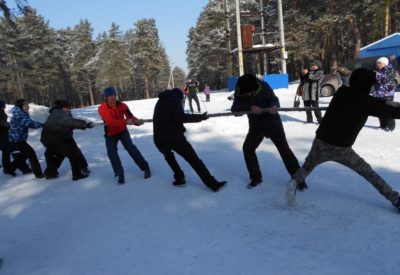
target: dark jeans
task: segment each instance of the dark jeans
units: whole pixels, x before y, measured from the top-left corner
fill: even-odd
[[[10,143],[15,152],[16,151],[20,151],[22,153],[21,154],[17,161],[16,166],[17,167],[21,167],[25,162],[28,159],[30,163],[33,172],[36,177],[40,177],[43,175],[41,167],[34,150],[26,141],[20,141],[22,142],[14,143]]]
[[[7,171],[11,171],[16,170],[11,168],[11,163],[10,156],[12,151],[8,142],[4,143],[0,143],[0,149],[2,152],[2,163],[3,169],[5,169]]]
[[[184,136],[182,136],[173,141],[155,141],[155,144],[158,149],[164,156],[166,161],[174,173],[175,180],[181,180],[185,178],[184,174],[175,158],[173,151],[174,151],[181,156],[188,162],[198,175],[205,185],[209,187],[214,185],[216,183],[216,179],[212,176],[207,168],[203,162],[198,156],[191,145]]]
[[[58,144],[50,145],[46,146],[45,157],[47,165],[45,172],[46,175],[52,176],[56,176],[58,168],[60,167],[66,156],[69,160],[71,165],[72,175],[73,177],[77,177],[81,174],[81,170],[88,166],[87,162],[84,156],[74,140],[69,140]]]
[[[386,118],[379,117],[380,124],[380,128],[385,129],[383,130],[388,130],[393,131],[395,128],[395,119],[387,118]],[[386,97],[381,100],[388,101],[393,101],[394,99],[394,97]]]
[[[201,111],[200,106],[199,100],[197,94],[195,93],[193,94],[188,94],[189,104],[190,109],[193,114],[192,100],[196,100],[195,101],[197,105],[198,112],[200,112]]]
[[[256,149],[261,143],[264,138],[270,138],[272,142],[273,142],[279,153],[289,174],[292,175],[300,168],[298,161],[296,157],[290,148],[287,142],[285,134],[283,129],[275,132],[273,135],[269,136],[265,135],[263,132],[250,129],[249,133],[248,133],[244,142],[243,147],[244,156],[246,164],[251,180],[256,181],[261,180],[262,176],[259,165],[258,159],[256,155]]]
[[[304,102],[304,106],[307,107],[319,107],[319,103],[318,101],[310,100],[305,100]],[[320,123],[322,119],[321,111],[319,110],[314,110],[314,113],[318,123]],[[306,111],[307,121],[308,123],[312,123],[313,121],[312,112],[310,111]]]
[[[149,165],[135,145],[133,144],[129,133],[126,128],[124,131],[118,134],[113,136],[109,136],[105,135],[105,138],[107,153],[113,169],[115,176],[120,176],[124,175],[124,170],[122,166],[120,158],[118,154],[118,142],[120,141],[125,149],[137,165],[142,171],[149,169]]]

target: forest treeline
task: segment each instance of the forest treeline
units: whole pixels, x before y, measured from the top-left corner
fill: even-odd
[[[155,97],[170,84],[172,69],[175,86],[183,87],[186,78],[194,78],[200,81],[201,85],[208,82],[213,89],[226,88],[228,76],[238,75],[237,49],[235,6],[235,0],[210,0],[199,14],[196,24],[189,31],[187,39],[187,51],[188,73],[178,67],[171,68],[167,53],[160,40],[155,18],[142,19],[132,23],[133,28],[121,32],[117,22],[112,23],[108,31],[99,34],[94,38],[91,23],[83,19],[74,26],[64,29],[56,30],[50,27],[48,22],[29,5],[29,0],[14,0],[18,10],[10,11],[6,1],[0,0],[0,7],[3,12],[0,23],[0,97],[10,104],[17,98],[27,98],[33,102],[48,106],[57,98],[67,99],[76,107],[97,104],[102,101],[102,90],[107,86],[113,86],[117,88],[122,99],[127,100]],[[357,57],[359,48],[399,30],[399,0],[362,0],[358,1],[342,0],[329,1],[283,0],[283,7],[286,49],[288,53],[287,68],[290,79],[297,79],[301,67],[307,64],[308,60],[316,58],[322,60],[326,74],[340,64]],[[266,43],[279,44],[277,0],[241,0],[241,24],[253,24],[255,28],[253,40],[255,44],[260,44],[262,33],[260,14],[264,14]],[[280,69],[280,51],[276,50],[266,53],[265,60],[261,53],[244,53],[245,73],[278,73]],[[231,53],[227,49],[227,40],[231,43]],[[224,13],[226,2],[228,13]]]

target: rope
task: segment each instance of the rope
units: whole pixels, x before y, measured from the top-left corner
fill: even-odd
[[[287,112],[304,111],[322,110],[321,111],[327,110],[328,107],[280,107],[282,108],[277,108],[275,109],[279,112]],[[216,117],[235,116],[240,116],[250,114],[252,114],[252,111],[241,111],[239,112],[225,112],[217,113],[207,114],[208,117]],[[104,125],[104,121],[97,121],[92,123],[96,126],[99,126]],[[261,109],[262,114],[263,113],[268,112],[273,108],[265,108]],[[153,119],[142,119],[141,121],[145,123],[153,122]]]
[[[328,107],[283,107],[279,108],[276,108],[277,111],[285,112],[302,111],[307,111],[320,110],[322,111],[327,110]],[[239,116],[243,115],[252,114],[252,111],[241,111],[239,112],[225,112],[217,113],[207,114],[208,117],[215,117],[234,116]],[[262,113],[268,112],[273,108],[264,108],[260,110],[262,111]],[[151,119],[142,119],[143,122],[153,122],[153,120]]]

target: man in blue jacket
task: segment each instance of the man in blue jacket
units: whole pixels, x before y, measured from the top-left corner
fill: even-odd
[[[268,138],[273,142],[279,153],[289,174],[292,175],[300,168],[298,161],[288,144],[285,134],[282,122],[275,108],[280,107],[279,100],[274,93],[271,87],[266,82],[261,81],[251,74],[245,74],[238,79],[236,86],[233,104],[231,108],[231,112],[246,111],[253,111],[248,115],[249,123],[249,131],[243,145],[243,151],[246,165],[250,175],[251,180],[247,187],[251,189],[262,183],[262,176],[256,154],[256,148],[260,145],[264,138]],[[304,181],[297,187],[302,191],[308,188]],[[271,112],[261,112],[262,108],[271,108]]]

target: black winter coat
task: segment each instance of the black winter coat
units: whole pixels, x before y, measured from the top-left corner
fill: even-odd
[[[240,96],[236,90],[234,100],[231,110],[233,112],[246,111],[250,111],[252,104],[261,108],[268,108],[273,106],[280,107],[279,100],[272,89],[267,83],[263,81],[258,81],[261,86],[261,90],[253,96],[248,97],[241,95]],[[258,114],[248,114],[249,126],[250,130],[261,131],[268,135],[272,134],[278,130],[282,130],[283,128],[282,122],[278,113],[274,115],[267,113]]]
[[[337,92],[335,93],[316,133],[316,137],[330,144],[345,147],[351,147],[354,143],[357,137],[367,120],[368,116],[382,117],[387,118],[400,118],[400,104],[392,102],[388,103],[368,95],[371,85],[367,85],[369,76],[374,83],[374,74],[365,70],[360,70],[352,74],[350,80],[350,87],[345,86],[341,86]]]
[[[198,122],[202,121],[204,117],[200,114],[185,114],[182,105],[183,94],[178,88],[173,90],[167,90],[159,94],[159,98],[155,106],[153,117],[153,122],[154,142],[162,142],[175,141],[179,138],[184,137],[184,133],[186,130],[183,123]]]
[[[0,109],[0,143],[3,144],[8,144],[9,140],[8,136],[9,126],[8,122],[7,121],[8,116],[7,115],[3,109]]]
[[[50,114],[43,126],[43,128],[40,139],[44,146],[54,145],[73,138],[73,129],[86,129],[86,121],[78,119],[74,119],[71,115],[66,114],[62,109],[54,108],[50,110]]]

